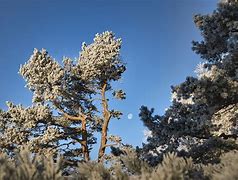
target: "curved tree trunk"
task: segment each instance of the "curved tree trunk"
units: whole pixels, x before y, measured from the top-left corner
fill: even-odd
[[[103,122],[101,137],[101,141],[99,150],[98,155],[98,162],[103,162],[103,156],[104,156],[107,145],[107,135],[108,127],[111,116],[110,112],[108,108],[108,103],[105,95],[107,84],[108,83],[104,83],[102,89],[101,94],[102,98],[103,114],[104,121]]]

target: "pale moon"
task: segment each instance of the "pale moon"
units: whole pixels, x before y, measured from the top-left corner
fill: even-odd
[[[131,113],[129,113],[127,117],[129,118],[127,119],[132,119],[133,118],[133,114]]]

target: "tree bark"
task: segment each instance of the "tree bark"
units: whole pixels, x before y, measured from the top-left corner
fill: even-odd
[[[81,141],[83,156],[85,161],[89,161],[90,159],[88,147],[87,136],[88,136],[87,134],[86,123],[86,119],[85,117],[83,121],[82,119],[82,143]]]
[[[104,121],[103,121],[101,137],[101,141],[99,150],[98,155],[98,162],[103,162],[103,156],[104,156],[107,145],[107,135],[108,127],[111,116],[111,114],[108,108],[108,104],[105,93],[106,93],[106,91],[107,83],[104,83],[102,87],[101,93],[102,99],[103,115]]]

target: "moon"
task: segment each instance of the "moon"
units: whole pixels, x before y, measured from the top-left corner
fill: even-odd
[[[131,113],[130,113],[127,115],[128,119],[132,119],[133,118],[133,114]]]

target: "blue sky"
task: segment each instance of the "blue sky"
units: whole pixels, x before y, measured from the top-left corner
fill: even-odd
[[[107,0],[7,0],[0,0],[0,75],[1,79],[0,100],[0,108],[6,109],[5,101],[11,101],[17,104],[21,103],[26,106],[31,105],[31,94],[28,89],[24,87],[25,83],[21,76],[17,73],[21,64],[24,64],[30,56],[34,48],[46,48],[51,56],[61,61],[63,56],[74,58],[78,56],[82,41],[90,44],[95,34],[108,30],[113,31],[117,37],[121,37],[123,41],[121,54],[123,59],[127,64],[127,69],[121,81],[115,86],[123,89],[127,94],[127,100],[117,103],[110,104],[117,109],[122,110],[125,114],[121,120],[111,120],[110,133],[119,135],[123,138],[123,142],[141,146],[144,128],[138,117],[139,109],[141,105],[146,105],[155,108],[157,113],[162,114],[166,108],[170,105],[170,86],[177,84],[183,81],[187,75],[194,75],[194,69],[200,60],[199,56],[192,52],[191,47],[191,40],[201,40],[200,33],[193,24],[192,18],[194,14],[200,13],[204,14],[211,13],[216,7],[218,0]],[[130,121],[126,118],[128,113],[132,113],[133,117]]]

